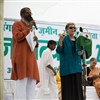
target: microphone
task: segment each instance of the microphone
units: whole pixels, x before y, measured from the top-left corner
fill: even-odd
[[[83,32],[83,28],[81,26],[80,28],[80,32]]]
[[[29,22],[33,20],[34,20],[34,24],[33,24],[36,30],[38,29],[36,25],[36,23],[34,19],[32,19],[34,18],[30,16],[29,21]]]
[[[34,24],[36,31],[38,29],[36,25],[36,21]]]

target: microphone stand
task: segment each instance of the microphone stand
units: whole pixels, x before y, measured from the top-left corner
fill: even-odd
[[[83,62],[83,66],[82,64],[83,68],[82,76],[83,86],[83,98],[84,96],[83,100],[86,100],[86,66],[87,66],[85,62],[86,62],[86,54],[84,49],[84,47],[82,51],[83,53],[83,58],[82,56],[83,60],[82,58]]]

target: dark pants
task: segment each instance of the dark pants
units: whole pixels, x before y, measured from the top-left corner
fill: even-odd
[[[61,76],[61,81],[62,95],[62,100],[83,100],[83,96],[82,83],[82,78],[81,73],[77,73],[68,75],[64,76]]]

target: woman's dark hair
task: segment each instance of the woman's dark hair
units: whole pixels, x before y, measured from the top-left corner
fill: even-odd
[[[70,22],[66,24],[65,29],[66,31],[70,25],[74,25],[74,26],[76,25],[72,22]]]
[[[90,60],[90,62],[96,60],[96,58],[92,57]]]
[[[47,48],[48,47],[53,44],[56,45],[56,41],[52,40],[49,40],[47,44]]]
[[[27,7],[25,7],[21,9],[20,12],[20,14],[21,18],[24,13],[25,13],[26,9],[31,9]]]

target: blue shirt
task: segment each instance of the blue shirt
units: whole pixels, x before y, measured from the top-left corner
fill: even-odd
[[[79,55],[78,54],[78,50],[79,52],[77,44],[75,42],[75,46],[69,36],[68,34],[67,37],[66,35],[62,42],[63,46],[61,47],[60,48],[59,43],[56,49],[56,51],[60,56],[60,76],[63,76],[71,74],[77,73],[79,73],[77,72],[82,73],[81,59]]]

